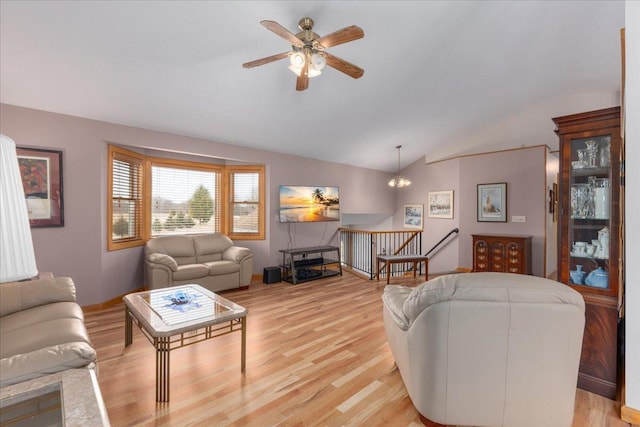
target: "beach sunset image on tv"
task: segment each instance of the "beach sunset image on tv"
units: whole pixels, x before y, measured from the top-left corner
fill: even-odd
[[[309,222],[338,221],[340,217],[339,210],[339,194],[338,187],[334,186],[293,186],[281,185],[279,188],[280,206],[279,210],[280,222]]]

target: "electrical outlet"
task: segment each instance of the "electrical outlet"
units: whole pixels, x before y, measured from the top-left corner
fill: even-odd
[[[526,217],[524,216],[512,216],[512,222],[525,223],[526,221]]]

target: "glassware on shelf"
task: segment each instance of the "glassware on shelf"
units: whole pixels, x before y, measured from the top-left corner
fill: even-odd
[[[596,257],[605,259],[609,259],[609,243],[610,235],[609,228],[605,226],[604,228],[598,231],[598,239],[599,245],[598,249],[596,253]]]
[[[586,159],[587,167],[597,167],[596,160],[598,152],[598,144],[596,140],[585,140],[586,150]]]
[[[570,273],[571,281],[575,284],[582,284],[586,272],[582,270],[582,265],[576,265],[576,270],[571,270]]]
[[[585,284],[592,287],[601,288],[605,289],[608,288],[608,272],[601,267],[599,267],[595,270],[591,271],[585,280]]]
[[[589,216],[590,212],[591,199],[590,194],[590,184],[574,184],[571,188],[571,216],[574,218],[585,218]]]
[[[577,169],[582,168],[583,168],[588,166],[588,162],[587,157],[588,159],[587,150],[585,149],[578,149],[577,152],[578,157],[578,161],[576,161],[575,166],[579,166],[577,167],[573,167]]]
[[[605,136],[600,148],[600,164],[599,162],[600,167],[609,167],[611,159],[610,154],[610,150],[611,140],[610,136]]]
[[[610,209],[610,187],[608,178],[595,178],[592,180],[590,179],[594,208],[593,212],[596,219],[609,219]]]

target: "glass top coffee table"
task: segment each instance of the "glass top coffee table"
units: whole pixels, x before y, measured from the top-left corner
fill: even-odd
[[[169,402],[170,351],[236,331],[241,331],[241,372],[245,371],[246,357],[246,321],[248,310],[196,284],[192,284],[129,294],[123,298],[125,305],[125,348],[133,342],[132,326],[134,322],[156,349],[156,402]]]

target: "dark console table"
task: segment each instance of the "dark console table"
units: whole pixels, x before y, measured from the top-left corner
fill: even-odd
[[[294,284],[336,275],[342,275],[342,267],[340,261],[340,249],[336,246],[316,246],[312,247],[279,250],[283,255],[281,267],[283,271],[283,279]],[[334,257],[326,257],[325,254],[328,254]]]

